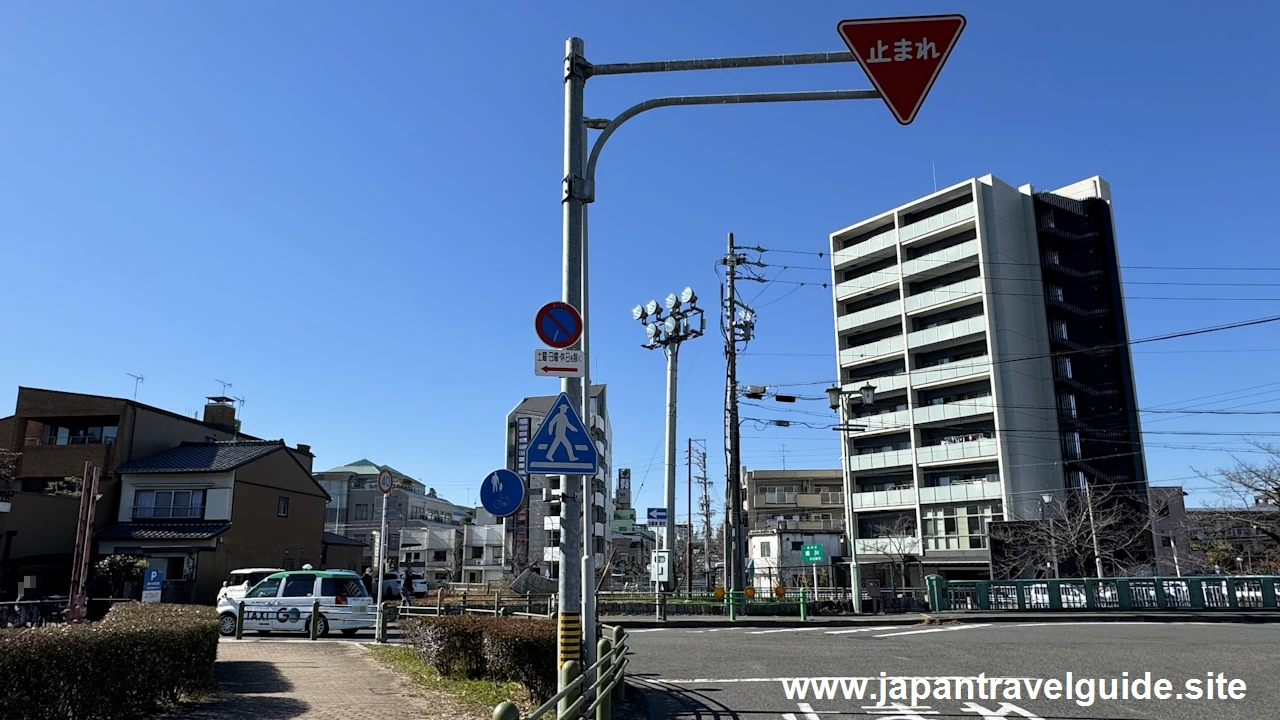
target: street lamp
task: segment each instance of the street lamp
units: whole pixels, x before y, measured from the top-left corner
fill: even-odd
[[[1059,570],[1058,559],[1056,555],[1056,530],[1054,522],[1054,518],[1050,515],[1049,520],[1049,530],[1051,549],[1052,566],[1055,580],[1059,578]],[[1045,509],[1054,502],[1055,496],[1051,493],[1044,493],[1040,496],[1041,502],[1039,512],[1042,523],[1045,518]]]
[[[647,341],[642,347],[652,350],[662,348],[667,359],[666,469],[664,487],[665,504],[668,516],[663,533],[662,551],[673,553],[675,548],[676,486],[676,444],[678,351],[682,342],[701,336],[705,330],[705,320],[702,310],[696,304],[697,297],[692,288],[687,287],[680,292],[667,294],[660,309],[657,300],[650,300],[646,305],[633,307],[632,316],[643,324]],[[668,562],[667,567],[674,567],[674,562]]]
[[[852,604],[855,614],[862,614],[862,600],[860,576],[860,569],[857,559],[856,527],[851,500],[852,481],[849,460],[849,432],[853,430],[865,430],[865,426],[850,426],[848,422],[849,410],[848,399],[856,395],[860,398],[864,406],[874,404],[876,387],[868,383],[856,391],[846,391],[838,385],[826,389],[831,410],[838,412],[838,424],[834,429],[840,432],[843,488],[846,531],[849,537],[849,548]]]

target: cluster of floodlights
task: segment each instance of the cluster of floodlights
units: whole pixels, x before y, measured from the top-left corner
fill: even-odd
[[[691,287],[686,287],[678,294],[673,292],[667,296],[661,306],[656,300],[650,300],[647,304],[635,306],[632,311],[633,319],[640,321],[644,325],[646,336],[649,341],[645,346],[650,348],[663,346],[701,335],[706,326],[704,318],[698,328],[693,328],[687,319],[694,315],[702,316],[702,310],[696,306],[697,297]]]

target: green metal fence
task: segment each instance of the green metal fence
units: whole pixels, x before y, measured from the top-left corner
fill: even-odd
[[[1280,576],[1207,576],[1168,578],[1106,578],[968,581],[948,581],[940,576],[930,575],[927,579],[930,607],[936,611],[993,610],[1125,610],[1278,609],[1277,592],[1280,588]]]
[[[626,636],[623,627],[602,625],[602,636],[597,645],[597,661],[583,670],[577,661],[567,661],[560,666],[560,673],[563,689],[523,719],[514,703],[504,702],[495,707],[492,716],[495,720],[537,720],[541,718],[560,720],[611,720],[613,702],[623,700],[625,696],[625,667],[628,662]]]

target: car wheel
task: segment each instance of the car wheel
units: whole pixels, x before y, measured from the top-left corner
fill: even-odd
[[[328,636],[330,628],[327,619],[322,615],[320,615],[317,621],[318,622],[317,631],[317,637],[324,637]],[[310,633],[310,626],[308,623],[307,628],[307,632]]]
[[[236,627],[236,616],[231,613],[224,613],[220,616],[219,623],[219,633],[223,636],[234,636]]]
[[[340,631],[342,635],[349,637],[355,636],[359,629],[351,628],[347,629],[343,629]]]

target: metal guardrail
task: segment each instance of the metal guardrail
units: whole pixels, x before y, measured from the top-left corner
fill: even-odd
[[[625,696],[625,668],[628,663],[625,629],[618,626],[602,625],[605,636],[599,640],[597,648],[598,661],[582,670],[578,661],[567,661],[560,666],[560,676],[563,689],[527,716],[522,717],[514,703],[504,702],[494,707],[493,720],[538,720],[543,717],[558,720],[607,720],[611,718],[613,702],[623,700]]]
[[[492,594],[492,604],[487,597],[482,595],[484,607],[470,604],[468,593],[463,592],[458,604],[445,603],[442,592],[438,590],[435,605],[400,605],[396,613],[405,615],[434,616],[465,614],[505,615],[536,618],[554,618],[555,596],[542,596],[536,600],[533,596],[522,596],[518,595],[504,596],[499,592]],[[534,612],[542,607],[546,607],[546,612]],[[511,609],[523,605],[524,611]]]
[[[939,576],[927,577],[930,606],[938,610],[966,611],[1017,610],[1159,610],[1280,609],[1277,599],[1280,594],[1280,576],[1221,576],[1214,575],[1174,578],[1077,578],[1025,580],[949,581]]]

